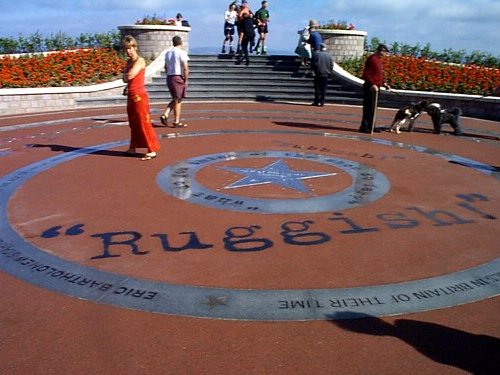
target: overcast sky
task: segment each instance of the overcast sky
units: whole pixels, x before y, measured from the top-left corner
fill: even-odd
[[[396,42],[412,45],[430,43],[432,51],[441,51],[445,49],[487,52],[500,57],[500,0],[308,0],[304,1],[290,0],[269,0],[269,9],[271,17],[269,40],[269,49],[293,52],[297,41],[297,31],[308,23],[311,17],[323,23],[330,20],[352,22],[357,29],[367,31],[369,40],[375,36],[389,44]],[[72,36],[81,34],[113,31],[120,25],[129,25],[146,15],[155,15],[172,19],[178,11],[191,23],[190,48],[218,47],[222,44],[223,14],[229,4],[229,0],[24,0],[0,0],[0,37],[29,36],[38,31],[45,37],[60,31]],[[260,7],[261,0],[248,0],[253,11]]]

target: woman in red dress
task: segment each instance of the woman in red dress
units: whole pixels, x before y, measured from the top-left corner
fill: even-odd
[[[127,83],[127,111],[131,133],[130,145],[126,153],[130,155],[135,155],[137,148],[146,148],[147,152],[140,160],[151,160],[157,156],[157,152],[160,148],[158,138],[153,128],[150,115],[149,98],[145,86],[145,75],[146,63],[144,59],[137,54],[137,41],[131,36],[126,36],[123,40],[123,47],[129,59],[126,66],[123,71],[123,81]]]

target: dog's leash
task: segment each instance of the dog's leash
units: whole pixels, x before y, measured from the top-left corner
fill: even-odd
[[[386,89],[385,91],[392,94],[402,98],[405,98],[407,101],[408,97],[405,95],[403,95],[391,89]],[[419,98],[423,99],[423,97],[421,96],[416,97]]]

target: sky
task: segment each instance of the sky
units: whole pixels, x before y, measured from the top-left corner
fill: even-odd
[[[297,31],[307,25],[310,18],[325,23],[331,20],[352,23],[357,29],[368,32],[368,41],[375,37],[390,45],[395,42],[412,46],[430,44],[431,50],[439,52],[445,49],[485,52],[500,57],[500,0],[304,0],[268,0],[270,16],[268,43],[269,50],[293,53],[298,39]],[[20,34],[27,37],[39,31],[44,37],[61,32],[71,36],[77,36],[82,33],[102,33],[117,30],[117,26],[134,24],[136,20],[147,15],[172,18],[180,11],[192,27],[189,43],[191,51],[213,47],[221,48],[223,37],[223,15],[231,0],[34,0],[9,1],[2,0],[0,4],[0,37],[18,38]],[[260,6],[261,0],[249,0],[250,7],[255,12]]]

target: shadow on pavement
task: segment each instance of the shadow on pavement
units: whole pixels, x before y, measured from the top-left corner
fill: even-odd
[[[376,336],[389,336],[394,337],[410,345],[422,354],[436,362],[462,369],[473,374],[489,375],[500,374],[500,338],[484,335],[478,335],[433,323],[407,319],[398,319],[392,324],[381,319],[370,315],[348,312],[329,316],[333,325],[347,331]]]
[[[352,132],[358,132],[358,128],[352,127],[342,127],[330,125],[322,125],[310,123],[298,122],[284,122],[274,121],[273,123],[279,126],[293,127],[294,128],[318,129],[343,131]]]
[[[91,155],[98,155],[116,157],[141,157],[143,154],[128,154],[124,151],[102,150],[96,150],[89,153],[87,148],[81,147],[76,147],[60,145],[52,144],[31,144],[26,147],[35,148],[49,148],[55,152],[63,152],[67,153],[72,152],[78,152],[80,151],[86,154]]]

